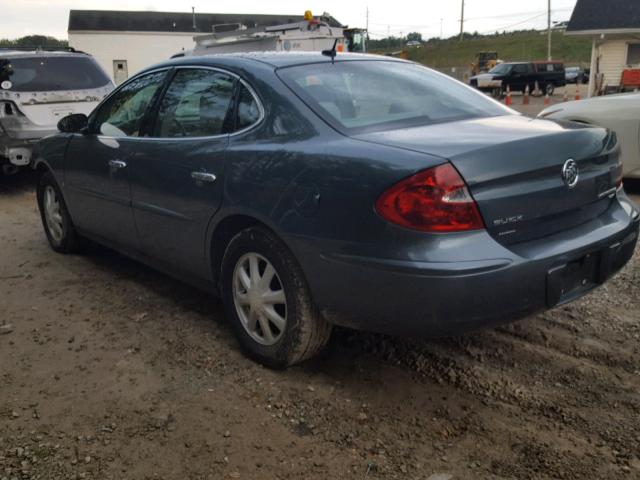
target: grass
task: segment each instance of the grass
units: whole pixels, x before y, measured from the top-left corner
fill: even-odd
[[[433,68],[468,67],[477,60],[477,54],[481,51],[497,51],[499,59],[506,61],[524,61],[547,60],[547,37],[546,32],[538,32],[528,31],[510,33],[503,35],[484,36],[473,39],[465,39],[462,43],[458,39],[438,40],[433,40],[425,44],[420,48],[409,49],[409,59],[422,63]],[[561,32],[553,32],[552,41],[552,55],[554,59],[563,61],[567,66],[578,65],[588,66],[591,55],[591,43],[589,39],[578,38],[565,35]]]

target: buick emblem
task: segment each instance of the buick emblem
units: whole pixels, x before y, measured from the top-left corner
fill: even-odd
[[[579,178],[579,170],[577,162],[572,159],[568,159],[564,164],[562,170],[562,177],[565,184],[570,188],[575,187],[578,182]]]

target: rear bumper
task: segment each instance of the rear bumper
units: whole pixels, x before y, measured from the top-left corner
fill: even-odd
[[[33,149],[39,139],[39,138],[18,139],[0,135],[0,156],[8,159],[9,163],[18,166],[28,166],[31,162]]]
[[[17,166],[25,166],[30,164],[32,159],[32,152],[34,147],[40,139],[46,136],[57,133],[57,129],[50,127],[35,127],[33,128],[27,128],[23,130],[8,130],[0,131],[0,156],[7,158],[9,162]]]
[[[603,283],[623,267],[632,256],[637,242],[640,223],[638,212],[621,191],[619,199],[605,215],[574,229],[544,239],[502,249],[502,255],[493,258],[453,262],[391,260],[340,254],[323,254],[313,260],[308,256],[302,262],[316,302],[324,316],[332,323],[353,328],[392,334],[434,337],[455,335],[467,331],[517,320],[534,313],[577,299]],[[495,240],[485,233],[474,237],[474,242],[493,242],[492,248],[495,252]],[[575,277],[575,269],[584,263],[584,279]],[[487,251],[487,246],[478,244],[477,251]],[[315,270],[313,274],[307,271],[309,267]],[[589,262],[597,264],[594,268]]]

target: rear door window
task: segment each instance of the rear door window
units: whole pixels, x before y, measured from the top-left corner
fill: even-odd
[[[222,72],[204,69],[180,69],[176,73],[160,104],[153,134],[154,137],[168,138],[213,136],[227,133],[232,127],[232,108],[235,79],[231,76]]]
[[[95,89],[111,84],[110,80],[104,71],[99,66],[91,56],[56,56],[52,54],[47,56],[33,57],[0,58],[0,82],[5,90],[20,92],[38,92]]]

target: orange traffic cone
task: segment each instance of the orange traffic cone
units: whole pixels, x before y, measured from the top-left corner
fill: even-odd
[[[579,83],[577,83],[576,86],[576,91],[575,100],[577,101],[581,100],[580,90],[579,85]]]
[[[544,101],[544,105],[547,106],[549,106],[551,103],[550,97],[548,93],[546,93]]]
[[[523,105],[529,105],[530,103],[530,96],[529,98],[530,93],[529,86],[527,85],[524,92],[523,101]]]
[[[511,106],[512,104],[512,98],[510,88],[511,87],[507,86],[507,92],[506,96],[505,103],[507,106]]]
[[[538,81],[536,79],[535,86],[533,94],[536,98],[537,97],[541,96],[541,93]]]

